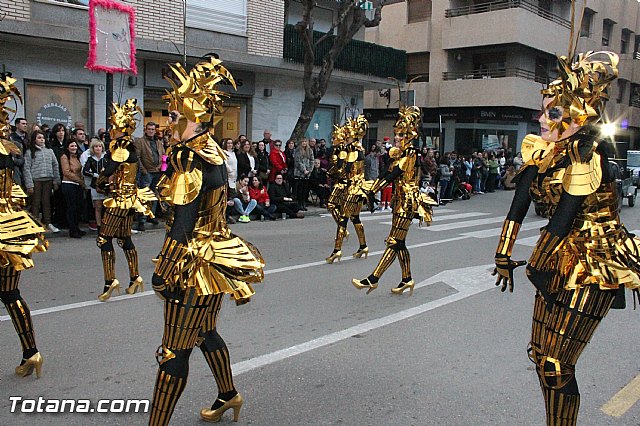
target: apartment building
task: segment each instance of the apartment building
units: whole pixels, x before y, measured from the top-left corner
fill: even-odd
[[[189,65],[208,53],[216,53],[235,76],[238,91],[227,88],[231,94],[222,120],[214,129],[219,137],[236,137],[242,133],[254,140],[262,139],[264,129],[271,129],[274,138],[288,139],[297,119],[304,96],[302,82],[302,49],[300,39],[293,26],[301,17],[301,6],[295,0],[121,0],[136,10],[137,76],[119,73],[114,76],[114,99],[137,98],[145,114],[145,122],[154,121],[164,125],[167,114],[162,97],[169,85],[163,78],[169,71],[166,63],[182,61],[185,46]],[[17,78],[19,87],[24,96],[24,106],[19,106],[18,116],[24,116],[30,121],[72,123],[79,120],[94,130],[106,126],[106,78],[104,73],[91,72],[83,67],[88,59],[88,0],[0,0],[0,62],[0,66]],[[363,89],[388,85],[388,71],[381,67],[385,63],[361,63],[356,52],[347,53],[335,71],[328,90],[310,127],[309,136],[328,138],[333,123],[348,115],[363,111]],[[320,31],[329,28],[337,13],[337,3],[330,0],[319,0],[315,28]],[[357,49],[370,49],[373,57],[378,57],[377,46],[356,39]],[[183,26],[183,3],[186,2],[186,22]],[[404,60],[404,53],[390,49]],[[364,39],[364,31],[357,37]]]
[[[367,30],[366,40],[383,45],[406,50],[408,54],[407,72],[408,80],[418,77],[411,85],[404,84],[400,95],[424,109],[425,117],[424,129],[428,142],[438,142],[441,150],[469,153],[478,149],[494,147],[504,143],[517,152],[521,141],[527,133],[539,131],[537,119],[541,106],[540,90],[555,74],[555,55],[567,55],[571,22],[571,2],[567,0],[401,0],[384,7],[381,27]],[[610,90],[610,101],[606,109],[606,119],[616,124],[616,141],[622,153],[629,147],[639,147],[640,131],[640,14],[640,3],[636,0],[587,0],[583,19],[575,28],[579,33],[578,51],[611,50],[620,54],[620,77]],[[390,135],[397,110],[398,91],[379,90],[365,91],[365,110],[379,138]],[[578,1],[578,14],[583,2]]]

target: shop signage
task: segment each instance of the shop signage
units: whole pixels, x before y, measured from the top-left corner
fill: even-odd
[[[166,63],[151,61],[145,61],[145,87],[152,88],[163,88],[170,89],[170,86],[164,77],[171,77],[171,71]],[[255,74],[248,71],[238,71],[231,69],[230,71],[234,78],[237,90],[234,91],[233,87],[229,85],[219,85],[220,90],[228,93],[233,96],[239,95],[242,96],[253,96],[255,93]]]
[[[52,127],[57,123],[61,123],[70,129],[73,125],[73,119],[67,107],[58,103],[49,103],[42,106],[38,111],[36,115],[36,121],[38,125],[46,124]]]
[[[537,121],[537,112],[521,108],[500,107],[494,108],[442,108],[438,109],[432,108],[423,108],[423,122],[437,123],[440,120],[444,121],[449,120],[466,121],[483,120],[506,121]],[[396,120],[398,109],[365,109],[365,117],[370,121],[387,120]]]

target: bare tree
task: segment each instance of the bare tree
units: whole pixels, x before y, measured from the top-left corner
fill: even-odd
[[[358,31],[363,27],[377,27],[381,20],[381,9],[389,0],[373,0],[373,18],[368,18],[363,7],[365,0],[335,0],[339,5],[338,15],[335,21],[327,32],[315,41],[313,36],[315,0],[301,0],[303,8],[302,20],[294,26],[301,37],[304,48],[304,69],[303,82],[305,96],[299,117],[290,137],[295,140],[303,138],[318,106],[327,89],[334,67],[336,59]],[[322,59],[322,63],[318,70],[314,72],[314,64],[316,60],[316,47],[327,39],[332,39],[332,45]]]

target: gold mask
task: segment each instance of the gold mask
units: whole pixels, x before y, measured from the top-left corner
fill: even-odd
[[[109,148],[112,157],[115,161],[122,162],[126,161],[129,156],[129,152],[128,148],[132,141],[132,137],[137,125],[136,114],[142,114],[141,110],[137,105],[137,100],[132,98],[127,100],[121,107],[118,103],[113,103],[113,111],[110,118],[111,129],[110,132],[111,140]]]
[[[403,106],[399,109],[397,121],[394,126],[395,134],[400,136],[400,149],[404,151],[404,150],[413,145],[413,140],[419,137],[419,129],[422,117],[420,108],[416,106]]]

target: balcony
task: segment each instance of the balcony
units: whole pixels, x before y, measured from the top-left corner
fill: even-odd
[[[527,46],[552,54],[564,54],[566,50],[570,32],[570,22],[524,0],[511,0],[507,1],[496,1],[446,10],[445,15],[449,19],[443,24],[442,37],[444,50],[493,45],[511,44],[515,43]]]
[[[474,72],[443,72],[443,81],[440,87],[440,96],[439,101],[441,107],[466,107],[489,106],[513,106],[536,110],[541,108],[541,78],[537,78],[534,72],[515,68],[507,68],[490,71]]]
[[[338,57],[335,64],[335,69],[384,78],[393,77],[402,81],[406,79],[406,70],[407,56],[405,51],[382,46],[375,44],[357,40],[351,40]],[[304,47],[299,34],[293,25],[286,25],[284,33],[284,44],[283,55],[284,59],[302,64],[304,60]],[[331,47],[332,42],[331,38],[327,38],[316,47],[315,66],[322,66],[322,58]],[[325,33],[314,31],[313,36],[314,41],[319,39]]]

